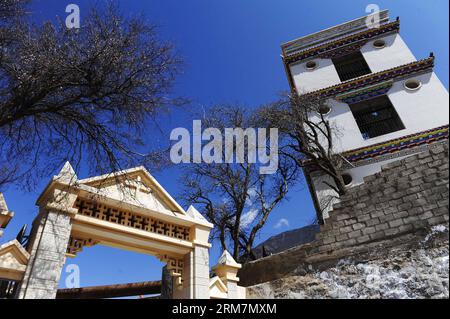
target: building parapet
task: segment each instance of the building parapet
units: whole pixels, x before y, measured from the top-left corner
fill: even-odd
[[[294,53],[286,55],[283,54],[283,60],[285,64],[290,64],[313,57],[322,58],[331,58],[342,54],[347,51],[353,51],[357,48],[361,47],[371,39],[389,33],[398,33],[400,29],[400,20],[398,19],[395,21],[382,25],[378,28],[373,28],[325,43]]]
[[[368,28],[367,25],[367,21],[368,15],[360,18],[317,32],[288,42],[282,45],[283,55],[287,56],[304,49],[318,44],[319,43],[340,37],[363,30]],[[384,10],[376,13],[379,15],[379,21],[381,25],[389,21],[389,10]]]

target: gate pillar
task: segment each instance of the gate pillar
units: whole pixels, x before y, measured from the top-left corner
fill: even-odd
[[[55,186],[46,193],[44,198],[37,200],[40,207],[38,215],[33,224],[33,228],[31,234],[29,248],[30,258],[25,273],[24,278],[20,285],[18,292],[18,299],[55,299],[62,269],[64,265],[66,256],[66,252],[72,228],[71,216],[78,211],[72,207],[76,199],[76,194],[71,193],[65,186],[58,187],[60,181],[66,185],[76,181],[77,177],[70,166],[66,164],[59,174],[53,178]]]

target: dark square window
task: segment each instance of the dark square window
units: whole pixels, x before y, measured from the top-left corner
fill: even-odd
[[[364,139],[368,139],[404,129],[406,129],[388,97],[385,95],[379,97],[349,105],[351,110]]]
[[[371,71],[361,52],[358,51],[353,53],[340,57],[332,59],[333,62],[341,81],[345,81],[371,73]]]

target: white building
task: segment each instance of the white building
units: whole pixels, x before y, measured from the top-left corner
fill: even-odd
[[[382,165],[420,151],[448,138],[449,108],[448,92],[433,71],[435,57],[431,54],[426,58],[417,60],[399,34],[400,22],[398,18],[394,21],[390,21],[388,11],[379,12],[380,22],[379,26],[372,26],[366,22],[371,19],[364,17],[295,40],[282,45],[282,55],[291,90],[300,94],[310,93],[319,94],[326,98],[330,107],[326,116],[339,130],[340,138],[336,141],[335,152],[343,155],[348,162],[344,176],[349,187],[363,183],[363,178],[380,171]],[[322,182],[327,178],[315,170],[304,170],[320,219],[327,219],[331,206],[326,199],[332,191]]]

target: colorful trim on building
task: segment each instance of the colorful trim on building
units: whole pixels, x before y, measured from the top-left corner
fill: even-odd
[[[391,89],[394,82],[392,79],[388,81],[384,82],[363,88],[355,90],[342,94],[335,96],[336,99],[343,102],[347,104],[352,104],[377,97],[381,95],[385,95]]]
[[[362,17],[313,33],[287,42],[281,45],[283,56],[289,56],[326,42],[331,42],[336,39],[341,38],[347,35],[354,34],[367,30],[367,21],[368,15]],[[383,11],[377,12],[380,25],[383,25],[390,22],[389,17],[389,10],[381,10]]]
[[[369,159],[391,153],[395,153],[407,149],[422,145],[431,143],[449,138],[449,125],[444,126],[418,133],[410,135],[397,139],[354,150],[342,153],[343,156],[351,163],[353,163]]]
[[[283,57],[283,59],[286,64],[290,64],[296,62],[321,54],[325,54],[329,55],[331,51],[342,49],[344,47],[355,44],[357,41],[361,44],[360,46],[364,45],[370,39],[387,33],[394,32],[399,32],[400,26],[400,21],[396,19],[396,21],[382,25],[378,28],[374,28],[370,29],[330,42],[321,45],[296,53]],[[321,57],[325,58],[325,55]]]
[[[339,94],[353,90],[376,84],[407,75],[432,70],[434,66],[435,57],[431,54],[429,58],[417,61],[404,65],[400,66],[376,73],[371,74],[341,83],[333,86],[308,93],[306,94],[318,94],[324,97],[333,97]]]
[[[366,41],[361,41],[354,44],[353,44],[338,48],[334,50],[325,52],[316,56],[316,58],[325,59],[332,59],[344,56],[355,52],[361,50],[361,48],[369,42],[369,40],[364,40]]]

